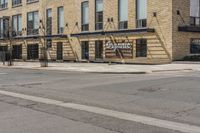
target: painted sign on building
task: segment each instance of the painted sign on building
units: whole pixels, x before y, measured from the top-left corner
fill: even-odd
[[[115,42],[107,41],[105,45],[105,54],[106,58],[120,58],[129,59],[133,58],[133,47],[132,42]]]

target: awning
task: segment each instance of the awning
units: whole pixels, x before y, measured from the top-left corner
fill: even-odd
[[[36,35],[22,36],[12,37],[12,40],[19,40],[34,39],[45,38],[46,39],[61,38],[68,38],[68,35],[64,34],[59,34],[55,35],[47,35],[43,36],[41,35]],[[7,38],[1,38],[0,40],[10,40]]]
[[[187,32],[200,32],[200,26],[179,26],[178,29],[178,31]]]
[[[103,31],[87,32],[83,32],[79,33],[71,34],[71,37],[75,37],[88,36],[95,36],[110,35],[126,35],[130,34],[128,35],[133,34],[144,33],[151,32],[155,32],[155,29],[151,28],[141,28],[139,29],[135,29],[119,30],[107,31]]]

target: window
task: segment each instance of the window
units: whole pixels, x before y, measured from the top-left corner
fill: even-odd
[[[147,0],[137,0],[136,3],[136,7],[137,13],[135,14],[137,14],[136,19],[137,23],[136,21],[136,27],[138,28],[142,28],[147,26]]]
[[[103,28],[103,0],[96,0],[95,3],[96,1],[95,5],[96,3],[95,10],[96,10],[95,13],[95,30],[102,30]]]
[[[200,1],[198,0],[190,0],[190,24],[193,26],[200,26]]]
[[[95,41],[95,58],[98,59],[103,59],[103,41]]]
[[[200,39],[192,39],[191,42],[190,49],[190,53],[193,54],[200,54]]]
[[[5,19],[6,18],[2,19],[4,18],[0,18],[0,38],[5,38],[9,37],[9,31],[8,33],[9,27],[9,18]]]
[[[82,16],[81,14],[82,18],[81,16],[82,22],[81,21],[82,25],[82,31],[88,31],[89,29],[89,2],[87,1],[86,1],[81,4],[82,8],[81,6],[81,12]]]
[[[62,34],[64,31],[64,8],[63,7],[59,7],[58,10],[58,34]]]
[[[39,45],[37,44],[29,44],[27,47],[27,59],[30,60],[34,60],[39,59]]]
[[[47,9],[46,12],[46,33],[47,35],[51,35],[52,33],[52,9]]]
[[[89,59],[89,42],[88,41],[85,41],[81,42],[81,47],[82,59],[87,60]]]
[[[140,39],[136,40],[136,57],[147,57],[147,40],[145,39]]]
[[[39,20],[38,11],[34,11],[36,12],[29,12],[27,15],[27,35],[35,35],[39,34]]]
[[[4,28],[3,19],[1,17],[0,22],[0,38],[3,38],[4,34],[3,36],[4,32]]]
[[[0,0],[0,10],[6,9],[8,6],[8,0]]]
[[[52,40],[51,39],[47,39],[46,46],[47,44],[47,49],[52,48]]]
[[[15,15],[15,17],[14,15],[12,19],[13,31],[13,36],[21,36],[22,34],[22,16],[20,15]]]
[[[22,45],[13,45],[12,55],[13,59],[22,59]]]
[[[118,5],[119,9],[119,29],[127,29],[128,27],[128,0],[119,0],[118,4],[119,2],[119,7]]]
[[[22,4],[22,0],[12,0],[12,6],[17,6]]]
[[[38,2],[40,0],[27,0],[27,3],[31,3]]]

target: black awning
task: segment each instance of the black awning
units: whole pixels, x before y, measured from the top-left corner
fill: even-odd
[[[79,33],[71,34],[71,37],[75,37],[88,36],[94,36],[109,35],[118,35],[123,34],[121,35],[132,34],[140,33],[151,32],[155,32],[155,29],[151,28],[143,28],[139,29],[132,29],[122,30],[106,31],[89,32],[83,32]]]
[[[187,32],[200,32],[200,26],[179,26],[178,29],[178,31]]]
[[[61,38],[68,38],[68,35],[64,34],[60,34],[62,35],[58,34],[56,35],[47,35],[43,36],[41,35],[37,35],[23,36],[12,37],[12,40],[19,40],[34,39],[45,38],[46,39]],[[1,38],[0,40],[9,40],[9,38]]]

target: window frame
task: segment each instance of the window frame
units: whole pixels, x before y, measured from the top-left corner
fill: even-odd
[[[98,12],[97,9],[97,1],[99,0],[95,0],[95,30],[103,30],[104,26],[104,11],[103,10]],[[97,15],[101,15],[102,17],[102,21],[97,22],[99,21],[97,21],[99,16]],[[104,4],[104,0],[102,0],[102,4]],[[103,6],[103,8],[104,8],[104,7]]]
[[[64,8],[65,7],[61,6],[57,8],[57,33],[59,34],[63,34],[64,32],[64,25],[65,21],[64,16]],[[60,9],[63,9],[63,27],[60,27]]]
[[[120,8],[121,10],[120,6],[121,8],[121,2],[125,0],[118,0],[118,29],[123,30],[124,29],[128,29],[128,17],[127,20],[126,21],[122,21],[120,20],[121,16],[120,18],[121,11]],[[127,10],[128,10],[129,7],[127,7]],[[128,16],[128,12],[127,12],[127,16]],[[128,3],[128,0],[127,1]]]
[[[89,31],[89,1],[85,1],[81,3],[81,30],[82,32]],[[88,23],[86,24],[83,23],[84,16],[83,9],[84,6],[83,6],[86,2],[88,6]]]
[[[136,39],[136,58],[147,58],[148,54],[148,46],[147,39]],[[145,47],[141,47],[142,46],[140,45],[145,45]],[[144,48],[146,49],[141,49]],[[141,46],[139,47],[137,46]]]

